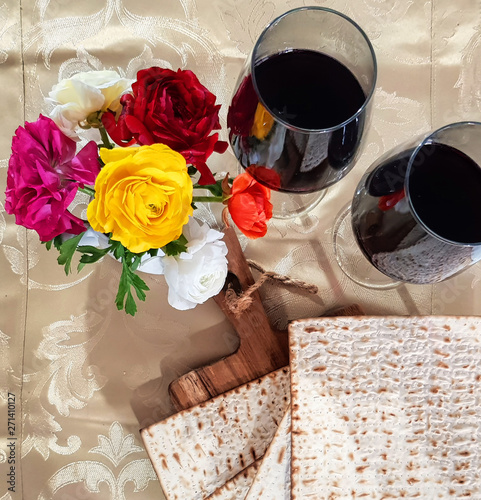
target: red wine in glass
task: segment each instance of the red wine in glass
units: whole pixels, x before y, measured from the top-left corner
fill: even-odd
[[[353,166],[359,154],[364,133],[367,127],[376,77],[376,62],[372,46],[361,28],[344,15],[329,9],[309,7],[293,10],[281,16],[269,25],[259,38],[247,64],[238,81],[229,110],[227,121],[232,148],[241,166],[261,183],[275,191],[300,194],[317,193],[343,178]]]
[[[481,137],[481,124],[461,123],[448,126],[435,133],[418,147],[397,151],[375,165],[361,180],[351,206],[352,228],[360,248],[369,261],[382,273],[396,280],[412,283],[433,283],[441,281],[456,274],[481,258],[481,166],[476,162],[481,161],[481,154],[476,155],[477,145]]]
[[[351,164],[359,147],[365,124],[366,108],[353,120],[349,119],[362,108],[366,98],[363,90],[356,78],[348,68],[332,57],[312,50],[294,50],[269,56],[255,65],[254,70],[258,92],[263,98],[263,104],[278,118],[293,128],[282,127],[279,134],[274,130],[262,140],[254,136],[243,138],[232,129],[231,143],[242,165],[258,180],[272,189],[287,192],[309,192],[318,191],[337,181]],[[249,92],[239,96],[239,107],[248,107]],[[336,128],[327,134],[306,133],[298,130],[322,130]],[[266,178],[263,171],[266,167],[265,162],[271,168],[271,177]],[[250,119],[254,120],[255,109]],[[258,173],[256,167],[261,167]]]

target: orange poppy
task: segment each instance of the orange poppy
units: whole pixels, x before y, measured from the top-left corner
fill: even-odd
[[[242,173],[235,178],[231,189],[230,196],[227,200],[227,207],[232,219],[242,233],[252,239],[263,237],[267,231],[267,222],[272,216],[272,205],[269,200],[271,194],[269,189],[261,185],[247,173]]]

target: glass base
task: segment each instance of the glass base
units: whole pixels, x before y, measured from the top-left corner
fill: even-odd
[[[335,257],[341,269],[347,277],[356,283],[367,288],[382,289],[389,289],[394,288],[401,284],[399,281],[395,281],[391,278],[385,275],[375,268],[364,255],[359,247],[351,225],[351,205],[343,208],[336,220],[333,231],[333,241]]]
[[[273,218],[280,219],[290,219],[305,215],[310,211],[315,208],[324,197],[326,193],[326,188],[324,190],[312,193],[304,194],[296,194],[280,192],[271,190],[271,202],[273,206]]]

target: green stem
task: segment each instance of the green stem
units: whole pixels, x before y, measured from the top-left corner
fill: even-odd
[[[81,187],[78,188],[79,191],[84,193],[90,196],[95,196],[95,190],[91,188],[84,186],[83,188]]]
[[[109,139],[109,137],[106,130],[102,125],[99,129],[102,141],[102,145],[106,148],[108,149],[112,149],[114,148],[114,144],[111,143]]]
[[[223,200],[223,196],[193,196],[193,202],[208,202],[206,203],[215,202],[222,202]]]

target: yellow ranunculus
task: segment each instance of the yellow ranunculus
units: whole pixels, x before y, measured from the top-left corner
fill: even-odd
[[[155,248],[160,248],[181,236],[183,227],[193,213],[192,203],[193,189],[192,181],[187,171],[186,162],[182,155],[162,144],[132,148],[100,149],[100,156],[105,165],[96,179],[95,188],[96,193],[94,199],[87,208],[87,218],[93,229],[103,233],[112,233],[111,239],[118,241],[132,252],[139,253]]]

